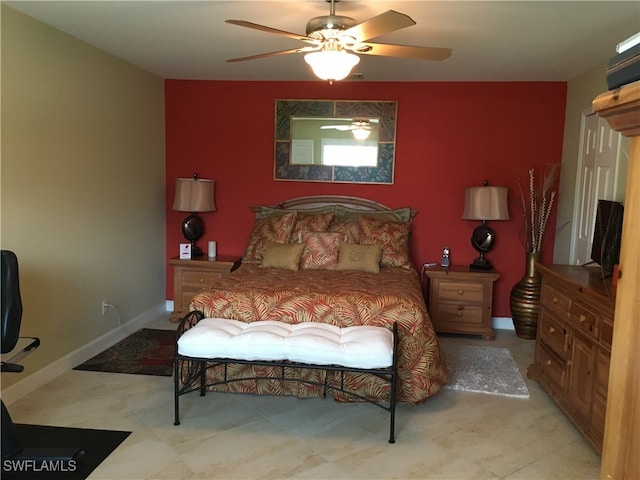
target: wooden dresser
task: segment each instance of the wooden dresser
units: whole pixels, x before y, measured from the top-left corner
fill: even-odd
[[[613,328],[615,290],[609,279],[603,280],[598,270],[577,266],[536,264],[536,270],[542,276],[541,295],[541,307],[538,321],[534,363],[529,367],[528,376],[538,382],[573,422],[598,452],[602,453]]]
[[[192,297],[226,273],[234,270],[241,264],[241,257],[237,256],[219,256],[210,260],[207,256],[196,259],[181,259],[178,257],[170,258],[168,263],[174,267],[174,310],[170,318],[172,321],[177,322],[188,313],[190,302]]]
[[[640,189],[640,80],[618,89],[603,93],[593,100],[593,110],[601,117],[606,119],[612,128],[631,138],[631,145],[627,176],[627,185],[625,197],[625,211],[620,259],[620,277],[618,282],[613,343],[609,381],[609,400],[607,409],[605,434],[600,479],[640,479],[640,434],[640,404],[638,400],[640,389],[640,320],[640,250],[637,245],[640,233]]]

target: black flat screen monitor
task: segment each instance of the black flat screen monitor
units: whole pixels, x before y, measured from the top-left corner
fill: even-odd
[[[622,230],[623,210],[623,204],[619,202],[607,200],[599,200],[596,213],[594,232],[591,254],[591,260],[601,266],[604,271],[608,273],[612,271],[614,265],[619,263]]]

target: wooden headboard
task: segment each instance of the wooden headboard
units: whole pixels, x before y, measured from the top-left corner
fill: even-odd
[[[287,200],[275,205],[269,207],[292,210],[304,210],[311,209],[333,205],[341,205],[348,208],[365,211],[378,211],[393,210],[392,208],[375,201],[363,198],[351,196],[331,195],[317,195],[313,196],[308,196],[298,197]],[[411,214],[412,219],[416,216],[418,212],[412,209]],[[260,207],[255,205],[252,209],[257,212]]]

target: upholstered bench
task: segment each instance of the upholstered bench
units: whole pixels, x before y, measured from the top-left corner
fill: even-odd
[[[281,380],[295,381],[319,385],[305,379],[286,377],[285,368],[310,369],[341,372],[341,380],[337,386],[326,382],[320,385],[326,390],[336,390],[377,405],[390,413],[390,443],[394,443],[394,436],[397,372],[396,363],[397,341],[397,326],[391,331],[382,327],[365,326],[339,327],[333,325],[311,322],[292,324],[276,321],[260,321],[248,323],[236,320],[217,318],[202,318],[201,312],[191,312],[181,323],[177,333],[175,365],[175,425],[179,425],[179,396],[197,390],[204,396],[207,385],[205,372],[208,367],[223,364],[237,363],[281,367]],[[373,400],[345,390],[343,378],[344,372],[367,373],[387,380],[390,386],[388,399]],[[243,380],[247,378],[229,378],[225,368],[225,379],[220,384]],[[183,325],[187,320],[190,325]]]

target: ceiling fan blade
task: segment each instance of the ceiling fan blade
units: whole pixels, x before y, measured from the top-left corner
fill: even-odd
[[[304,53],[318,50],[320,47],[305,46],[307,47],[300,47],[292,49],[272,52],[231,59],[225,60],[228,62],[239,62],[257,59],[275,56],[297,53]]]
[[[437,61],[443,60],[451,56],[452,50],[448,48],[427,47],[413,46],[397,45],[373,43],[369,42],[354,46],[353,52],[359,54],[385,56],[419,59]]]
[[[343,131],[352,130],[357,127],[355,127],[351,125],[324,125],[326,126],[321,126],[320,129],[334,129]]]
[[[317,41],[305,35],[289,32],[242,20],[236,20],[231,19],[224,21],[227,23],[240,26],[249,28],[290,38],[301,41],[312,41],[313,43],[317,43]]]
[[[414,25],[417,23],[408,16],[393,10],[389,10],[385,12],[370,18],[342,32],[340,36],[349,36],[354,38],[358,41],[363,41],[397,30]]]

